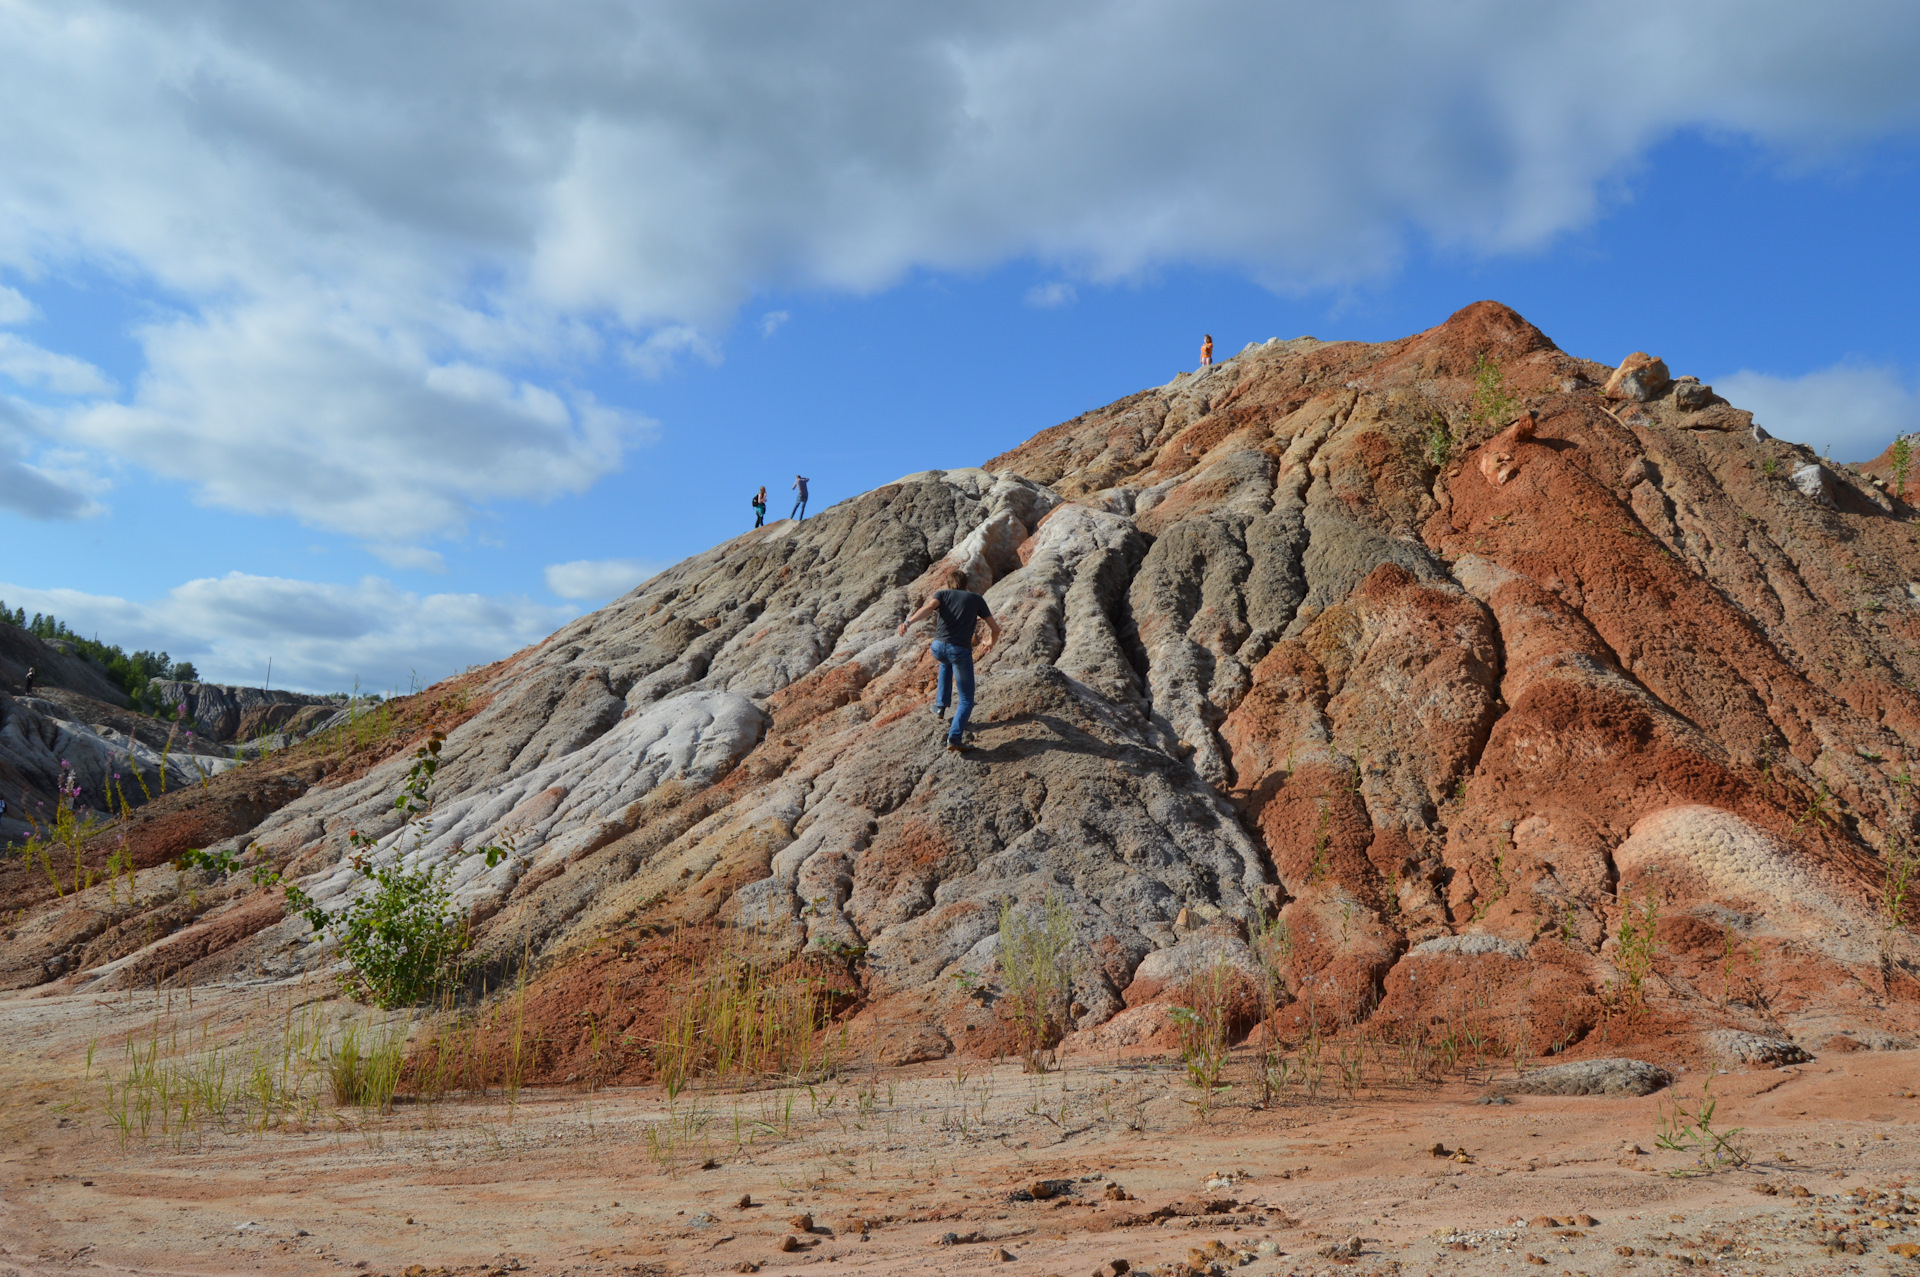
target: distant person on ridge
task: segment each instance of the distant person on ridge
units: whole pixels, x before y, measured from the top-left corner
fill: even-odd
[[[809,481],[807,477],[797,475],[792,488],[797,491],[797,500],[789,518],[804,520],[805,509],[808,499],[808,485]]]
[[[767,498],[765,486],[761,485],[757,493],[752,499],[751,504],[756,516],[755,529],[764,526],[764,518],[767,506]]]
[[[1211,366],[1213,362],[1212,352],[1213,348],[1213,339],[1209,333],[1203,336],[1203,343],[1201,349],[1201,364],[1202,368]]]
[[[947,750],[958,752],[963,750],[963,738],[974,704],[975,683],[972,645],[976,622],[984,620],[991,634],[980,654],[984,658],[999,640],[1001,630],[982,597],[966,589],[966,575],[956,567],[946,574],[947,588],[934,593],[898,627],[898,634],[904,638],[910,625],[935,612],[938,617],[931,652],[940,666],[933,712],[939,718],[951,700],[955,712],[947,734]]]
[[[30,694],[34,691],[35,673],[35,667],[29,666],[25,672],[24,679],[24,689],[23,694]]]

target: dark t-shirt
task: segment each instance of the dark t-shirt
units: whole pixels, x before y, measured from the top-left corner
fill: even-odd
[[[981,619],[991,615],[985,600],[977,594],[964,590],[941,590],[934,595],[937,605],[935,640],[971,648],[975,624]]]

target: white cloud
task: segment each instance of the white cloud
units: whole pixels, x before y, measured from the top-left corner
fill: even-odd
[[[1081,279],[1110,280],[1180,262],[1239,268],[1278,288],[1339,284],[1389,271],[1412,240],[1485,253],[1534,248],[1594,218],[1602,189],[1677,130],[1744,138],[1804,163],[1920,122],[1920,9],[1903,0],[1820,7],[1781,0],[1462,0],[1336,5],[1218,0],[812,6],[773,2],[535,6],[487,0],[358,7],[121,0],[11,0],[0,22],[0,266],[28,280],[77,265],[103,268],[166,301],[134,330],[147,366],[125,401],[77,415],[81,438],[197,487],[201,499],[405,543],[460,529],[479,504],[573,493],[614,471],[642,424],[568,393],[576,371],[617,350],[650,377],[688,356],[718,360],[711,338],[748,298],[771,289],[882,289],[916,269],[970,269],[1028,257]]]
[[[653,332],[644,341],[627,345],[622,353],[627,363],[649,379],[658,379],[673,369],[683,355],[693,355],[716,367],[722,358],[719,350],[696,329],[686,325],[671,325]]]
[[[154,326],[141,333],[153,363],[130,404],[97,403],[71,417],[73,435],[138,460],[157,473],[196,485],[204,501],[257,514],[291,513],[305,522],[391,546],[461,530],[476,502],[505,498],[539,500],[584,489],[619,466],[625,446],[646,434],[653,423],[576,393],[570,397],[464,362],[433,363],[416,343],[345,318],[329,317],[316,299],[303,297]]]
[[[1842,462],[1867,461],[1880,454],[1898,435],[1920,429],[1920,396],[1896,368],[1864,363],[1844,362],[1793,378],[1744,370],[1715,380],[1715,391],[1737,406],[1753,411],[1756,422],[1778,437],[1807,445]]]
[[[550,565],[545,568],[545,580],[550,591],[563,599],[606,601],[622,594],[661,571],[668,565],[647,560],[625,559],[580,560]]]
[[[37,520],[70,519],[98,513],[100,508],[90,494],[105,486],[96,470],[82,469],[70,455],[45,452],[38,438],[46,433],[45,424],[39,420],[40,410],[19,401],[0,397],[0,508]]]
[[[4,286],[0,286],[0,325],[8,325],[24,323],[35,316],[37,311],[32,302],[17,290]]]
[[[540,639],[578,613],[573,607],[541,605],[520,597],[465,594],[414,595],[374,576],[346,586],[236,573],[186,582],[148,603],[66,589],[40,590],[0,583],[0,596],[11,606],[55,614],[75,629],[126,647],[165,650],[176,660],[192,660],[208,680],[260,685],[271,657],[274,685],[319,692],[348,690],[357,678],[368,690],[407,689],[414,678],[424,685],[474,664],[495,660]]]
[[[1077,290],[1072,284],[1062,281],[1052,281],[1031,288],[1024,294],[1024,301],[1028,306],[1045,309],[1057,308],[1073,304],[1077,299]]]
[[[22,385],[41,389],[65,396],[100,396],[113,393],[115,385],[102,371],[85,361],[46,350],[10,333],[0,333],[0,375]]]
[[[366,548],[376,557],[393,567],[442,573],[446,571],[444,556],[439,552],[417,546],[395,545],[370,545]]]
[[[763,338],[770,337],[790,319],[790,312],[783,310],[779,310],[765,313],[760,320],[760,331]]]

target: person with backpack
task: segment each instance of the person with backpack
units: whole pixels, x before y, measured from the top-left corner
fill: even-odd
[[[755,512],[756,519],[754,527],[759,528],[763,526],[767,505],[766,487],[762,484],[753,498],[751,504]]]
[[[979,654],[984,658],[1000,639],[1000,628],[983,597],[968,590],[965,572],[953,567],[945,574],[946,588],[934,593],[898,627],[898,636],[905,637],[909,627],[927,616],[937,614],[936,630],[930,651],[940,665],[933,711],[939,719],[951,702],[955,711],[947,733],[947,750],[964,752],[963,738],[974,704],[975,686],[973,640],[976,623],[984,620],[991,635]]]

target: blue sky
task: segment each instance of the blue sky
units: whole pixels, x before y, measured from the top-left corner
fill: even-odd
[[[562,6],[537,24],[518,6],[337,7],[322,14],[203,2],[184,20],[131,3],[15,4],[0,17],[0,281],[0,597],[127,645],[162,647],[224,680],[324,689],[422,684],[537,639],[640,577],[749,526],[748,494],[764,482],[780,516],[796,470],[813,478],[814,510],[916,469],[975,464],[1056,422],[1190,367],[1203,330],[1226,352],[1267,337],[1394,339],[1485,296],[1510,303],[1572,353],[1609,362],[1640,348],[1713,382],[1779,434],[1856,461],[1917,426],[1914,207],[1920,203],[1920,13],[1887,3],[1813,12],[1765,5],[1416,5],[1068,4],[1042,14],[1006,4],[931,16],[857,4],[824,16],[740,0],[707,8]],[[1297,55],[1320,46],[1367,48],[1362,63]],[[1594,28],[1643,32],[1633,56]]]

